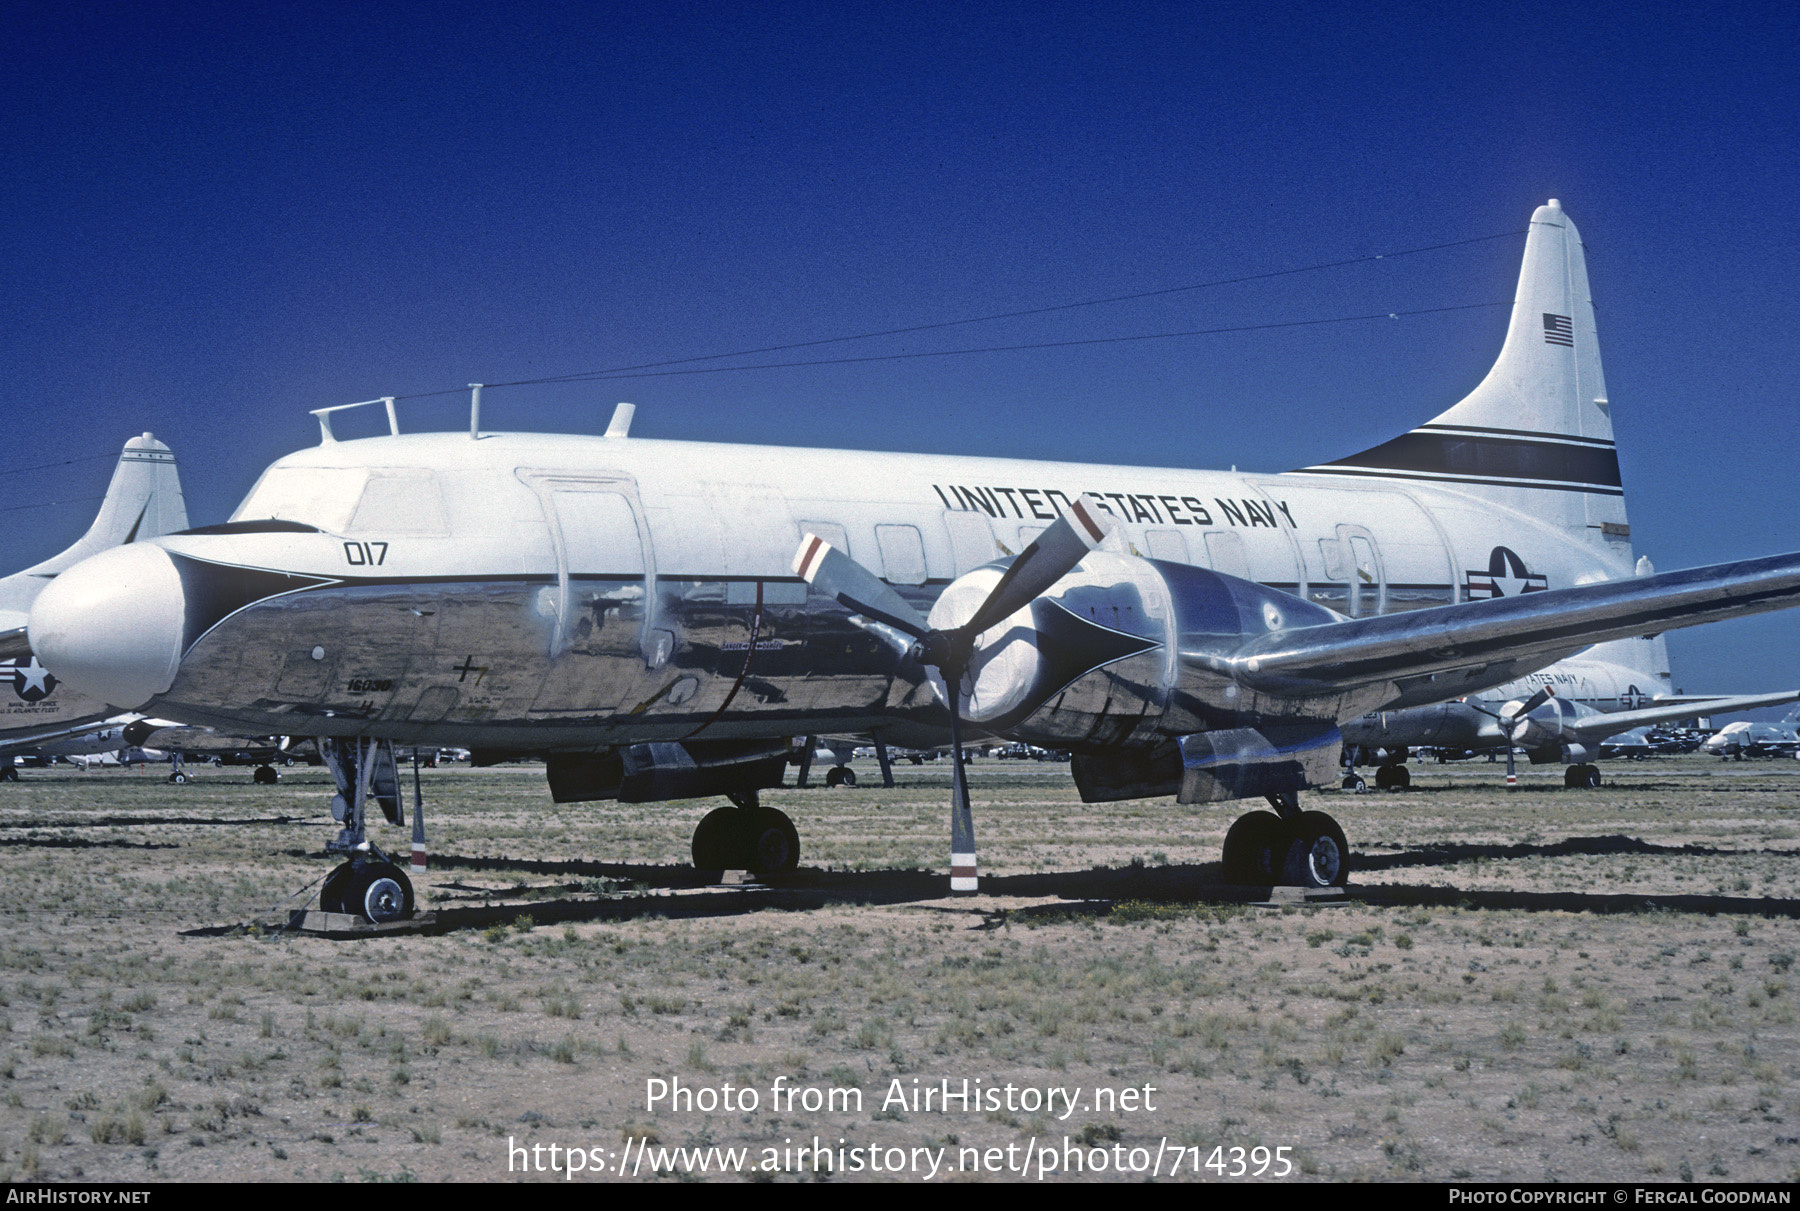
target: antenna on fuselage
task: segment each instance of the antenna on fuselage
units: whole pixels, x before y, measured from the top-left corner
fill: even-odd
[[[617,404],[605,434],[606,438],[627,438],[635,412],[635,405],[627,402],[621,402]]]
[[[396,397],[382,397],[375,399],[311,410],[310,414],[316,416],[321,429],[321,444],[330,444],[336,441],[331,422],[332,413],[370,406],[378,403],[384,405],[389,427],[390,435],[398,435],[399,431],[395,407]]]
[[[480,402],[480,397],[483,384],[473,383],[469,385],[472,391],[470,422],[470,440],[478,440],[479,436]]]

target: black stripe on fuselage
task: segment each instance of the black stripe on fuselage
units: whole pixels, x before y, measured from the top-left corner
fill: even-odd
[[[1609,446],[1594,446],[1540,438],[1421,431],[1415,430],[1365,451],[1310,470],[1332,473],[1332,469],[1417,473],[1472,477],[1461,482],[1548,481],[1556,486],[1571,485],[1618,490],[1622,485],[1616,451]]]

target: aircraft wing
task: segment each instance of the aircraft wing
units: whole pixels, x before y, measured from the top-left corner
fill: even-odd
[[[1582,741],[1597,741],[1624,731],[1699,715],[1723,714],[1800,700],[1800,690],[1753,695],[1697,699],[1681,703],[1666,703],[1633,711],[1617,712],[1561,723],[1563,731]]]
[[[1246,643],[1228,656],[1208,660],[1253,688],[1285,697],[1322,696],[1377,684],[1537,657],[1548,661],[1593,643],[1787,608],[1800,603],[1800,552],[1653,575],[1272,632]]]

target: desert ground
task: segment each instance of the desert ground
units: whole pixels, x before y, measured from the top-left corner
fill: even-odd
[[[1221,885],[1217,849],[1240,805],[1080,804],[1064,767],[995,760],[971,766],[984,894],[947,896],[947,765],[899,766],[894,790],[859,761],[860,788],[767,791],[800,827],[802,870],[771,885],[710,883],[686,864],[691,827],[716,803],[552,805],[539,766],[424,771],[432,869],[417,884],[429,931],[343,941],[282,928],[328,869],[327,777],[299,767],[261,788],[244,768],[203,768],[182,788],[152,770],[33,769],[0,790],[0,1181],[573,1180],[1795,1181],[1800,1178],[1800,1036],[1794,968],[1800,937],[1800,764],[1687,758],[1604,764],[1601,789],[1564,791],[1560,769],[1527,770],[1512,792],[1489,763],[1416,766],[1412,791],[1308,795],[1346,828],[1356,865],[1344,904],[1259,906],[1268,892]],[[404,854],[408,832],[382,825],[377,843]]]

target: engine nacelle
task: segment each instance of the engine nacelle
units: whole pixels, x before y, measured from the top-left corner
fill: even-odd
[[[653,802],[747,792],[781,786],[788,758],[786,739],[765,741],[675,742],[637,744],[604,753],[550,753],[545,766],[553,800],[558,803],[611,799],[627,802]]]
[[[1078,784],[1087,802],[1174,793],[1186,801],[1243,798],[1322,783],[1334,779],[1342,740],[1336,725],[1347,705],[1338,695],[1313,699],[1274,697],[1235,680],[1231,657],[1246,641],[1270,632],[1333,622],[1339,615],[1295,596],[1203,568],[1095,551],[1051,589],[979,638],[960,705],[964,719],[1042,747],[1070,749]],[[942,594],[929,617],[933,628],[948,629],[970,617],[1002,573],[985,567],[962,577]]]
[[[960,709],[966,721],[1046,747],[1153,747],[1195,733],[1250,727],[1316,724],[1336,725],[1342,704],[1336,694],[1319,701],[1264,695],[1234,679],[1229,658],[1248,640],[1273,631],[1329,623],[1340,616],[1303,599],[1207,569],[1095,551],[1046,593],[979,637]],[[971,572],[947,588],[930,613],[933,628],[952,628],[971,615],[1002,573],[991,567]]]
[[[1533,749],[1565,743],[1567,737],[1573,734],[1571,728],[1583,718],[1580,708],[1571,700],[1553,696],[1546,699],[1529,712],[1515,719],[1512,728],[1512,740],[1522,748]],[[1505,703],[1501,711],[1502,717],[1509,717],[1516,714],[1523,701]]]

